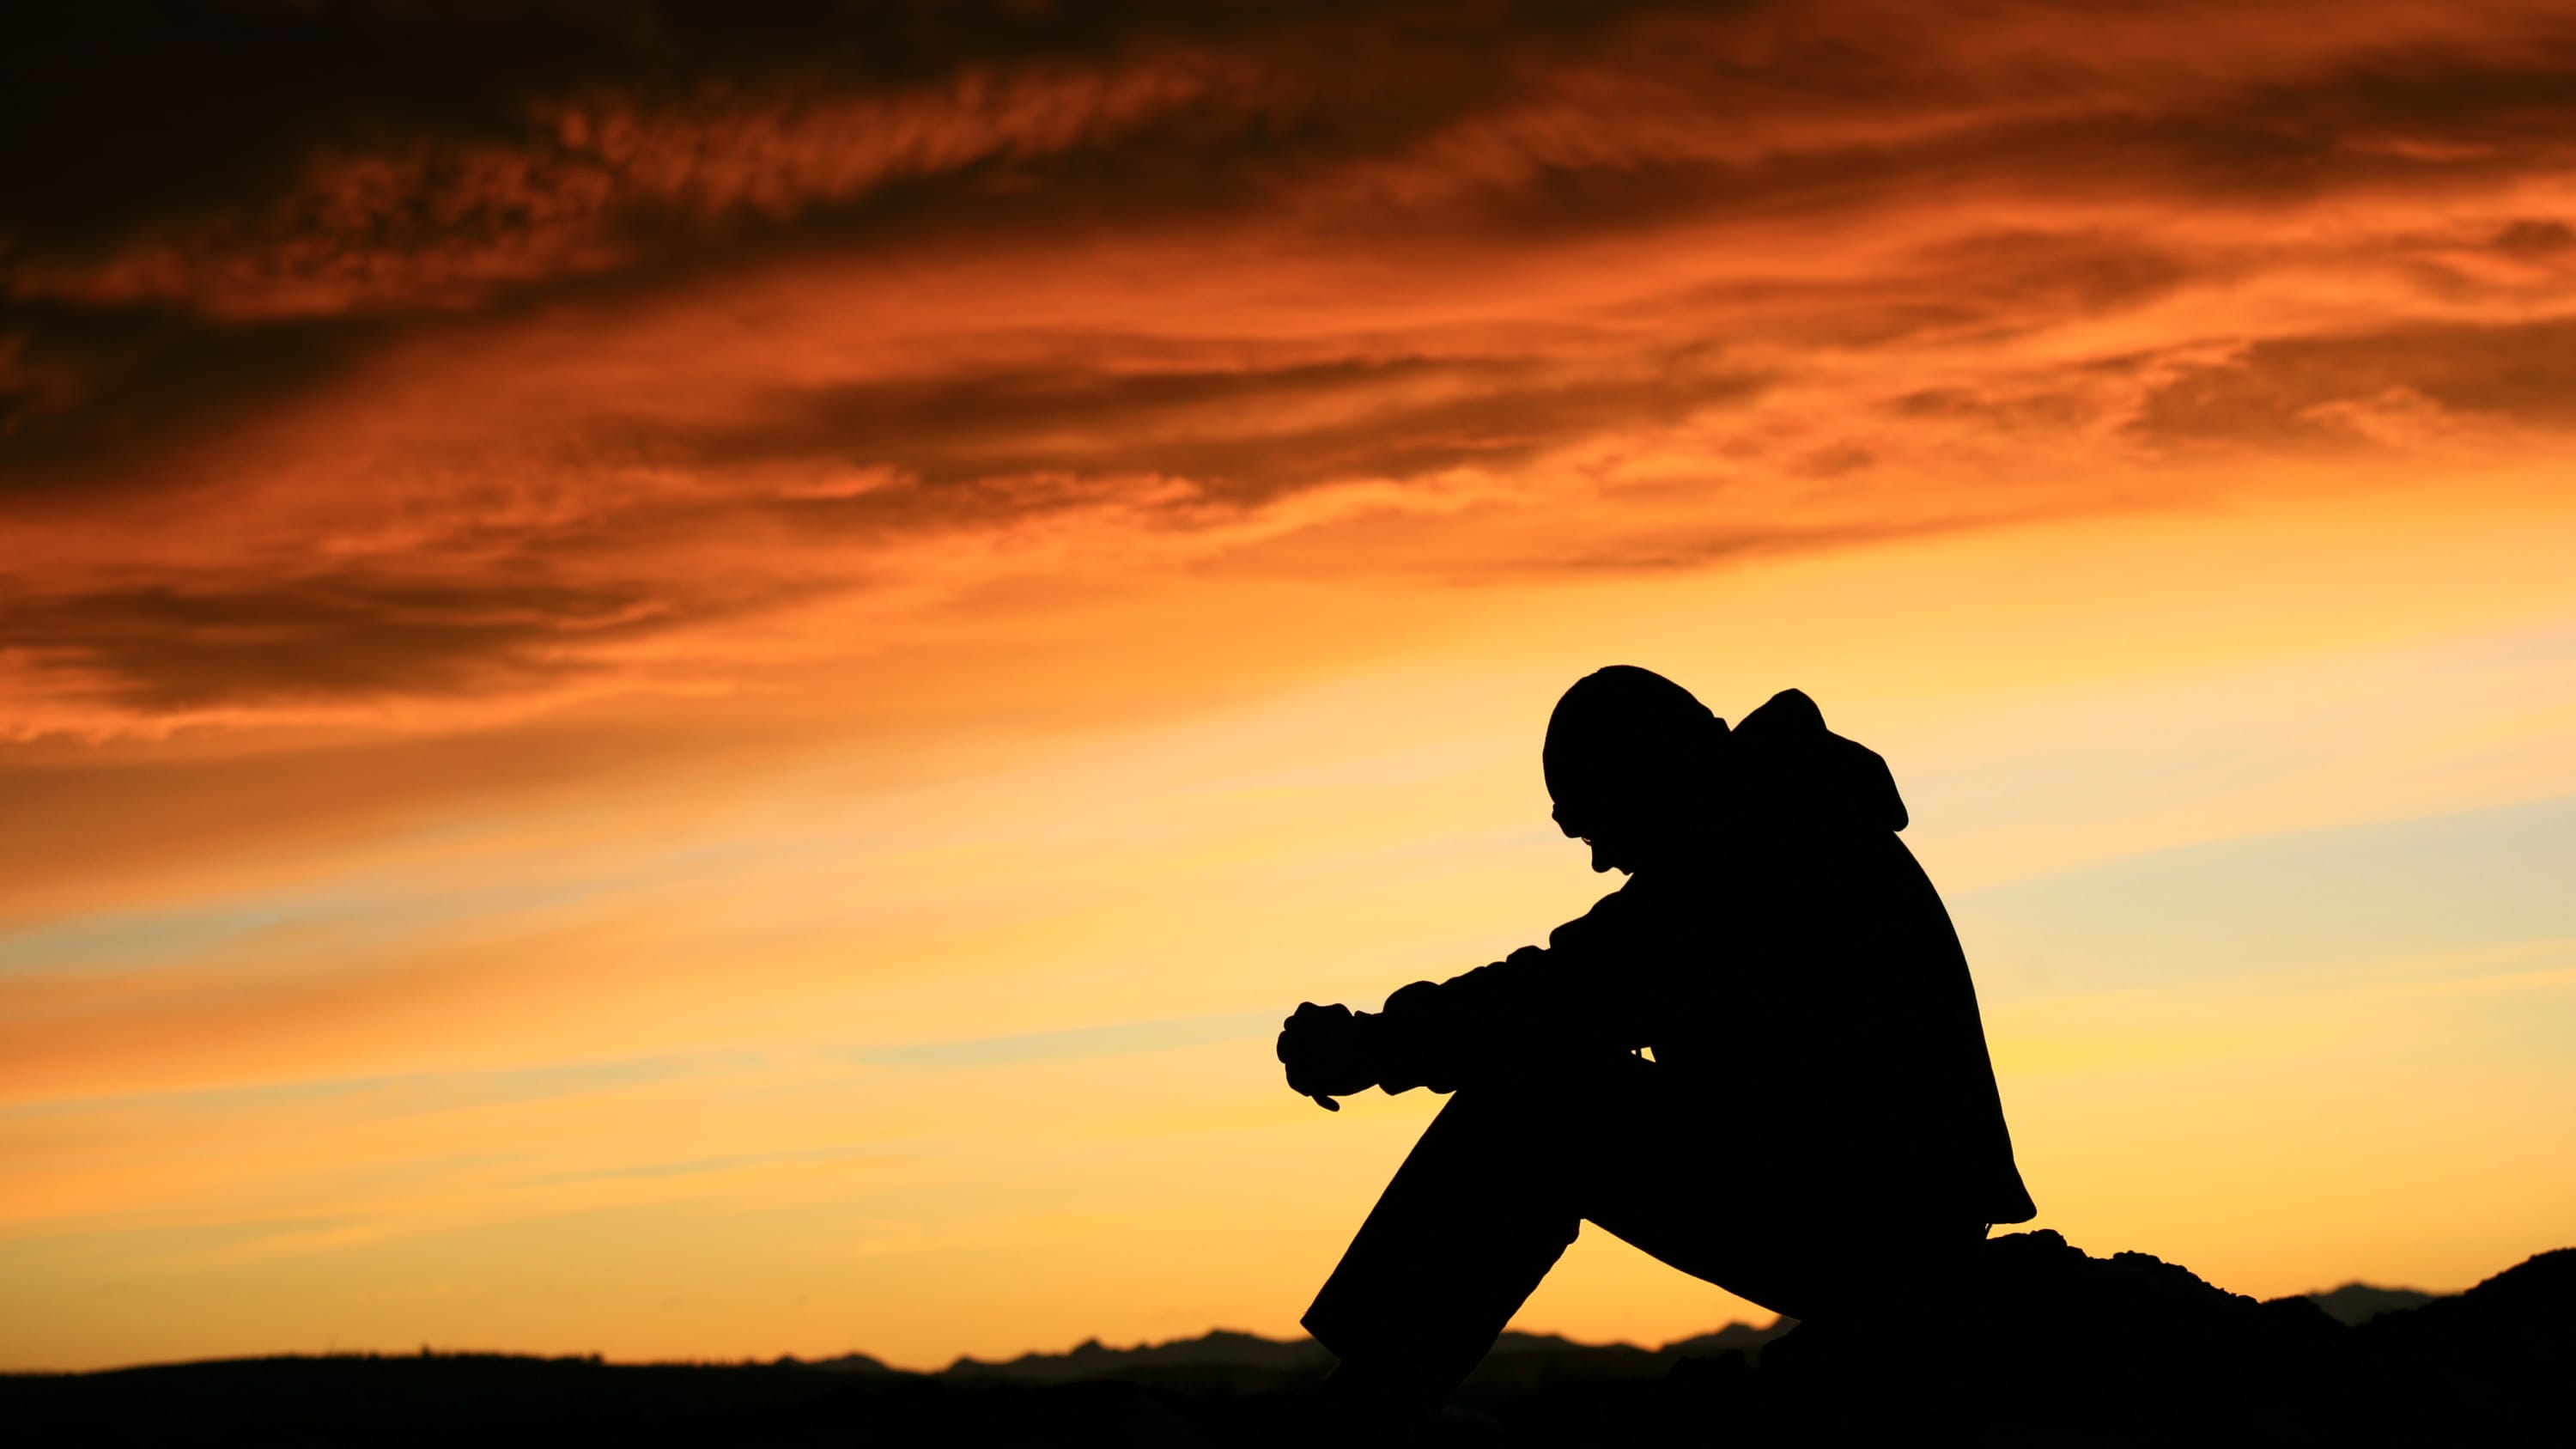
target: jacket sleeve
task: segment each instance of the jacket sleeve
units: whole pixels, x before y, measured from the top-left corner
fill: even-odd
[[[1654,1013],[1649,982],[1651,944],[1641,926],[1641,903],[1622,891],[1606,897],[1584,916],[1556,928],[1545,947],[1525,946],[1504,959],[1443,982],[1414,982],[1391,995],[1382,1014],[1362,1017],[1382,1089],[1395,1094],[1421,1085],[1445,1093],[1465,1084],[1516,1077],[1573,1059],[1628,1052],[1647,1043]]]

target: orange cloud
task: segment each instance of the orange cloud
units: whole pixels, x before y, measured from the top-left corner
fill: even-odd
[[[101,198],[75,174],[38,162],[5,258],[1,541],[33,564],[6,585],[16,736],[449,716],[461,720],[620,690],[722,687],[742,651],[824,597],[872,595],[890,618],[1007,578],[1037,535],[1197,562],[1369,512],[1520,512],[1562,543],[1539,558],[1439,549],[1433,572],[1700,560],[2099,508],[2166,492],[2171,449],[2480,448],[2502,428],[2562,429],[2571,143],[2559,20],[2534,7],[2341,7],[2317,16],[1775,7],[1714,17],[1656,7],[1474,31],[1435,10],[1417,30],[1302,12],[1211,21],[1153,8],[902,37],[875,21],[718,38],[684,5],[656,21],[704,61],[689,81],[646,80],[658,43],[564,19],[562,40],[441,82],[411,68],[477,41],[468,22],[377,16],[372,50],[306,114],[249,106],[187,141],[198,181]],[[39,83],[26,96],[131,148],[95,99]],[[282,14],[256,22],[307,63],[344,44]]]

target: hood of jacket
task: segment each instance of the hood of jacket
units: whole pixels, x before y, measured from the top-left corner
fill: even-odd
[[[1737,723],[1727,735],[1731,783],[1745,804],[1794,822],[1902,831],[1910,818],[1884,759],[1874,751],[1828,730],[1818,706],[1804,692],[1791,688],[1777,694]]]

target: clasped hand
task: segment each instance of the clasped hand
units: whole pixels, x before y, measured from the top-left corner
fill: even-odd
[[[1333,1097],[1357,1093],[1376,1083],[1378,1075],[1368,1057],[1362,1024],[1346,1005],[1320,1006],[1306,1001],[1285,1021],[1276,1046],[1291,1089],[1315,1099],[1323,1108],[1339,1111]]]

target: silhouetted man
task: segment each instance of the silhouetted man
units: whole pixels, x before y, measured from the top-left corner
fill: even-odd
[[[1378,1201],[1303,1322],[1342,1361],[1330,1388],[1345,1401],[1394,1414],[1427,1412],[1466,1376],[1587,1219],[1674,1266],[1798,1319],[1866,1316],[1873,1297],[1962,1253],[1991,1226],[2036,1215],[2014,1164],[1967,966],[1938,894],[1896,834],[1908,818],[1882,759],[1827,730],[1813,702],[1794,690],[1777,695],[1731,730],[1680,686],[1646,670],[1616,665],[1576,682],[1550,719],[1542,760],[1559,827],[1590,846],[1594,870],[1627,872],[1628,883],[1537,946],[1448,981],[1401,988],[1378,1015],[1301,1003],[1277,1043],[1291,1088],[1324,1101],[1371,1087],[1453,1093]]]

